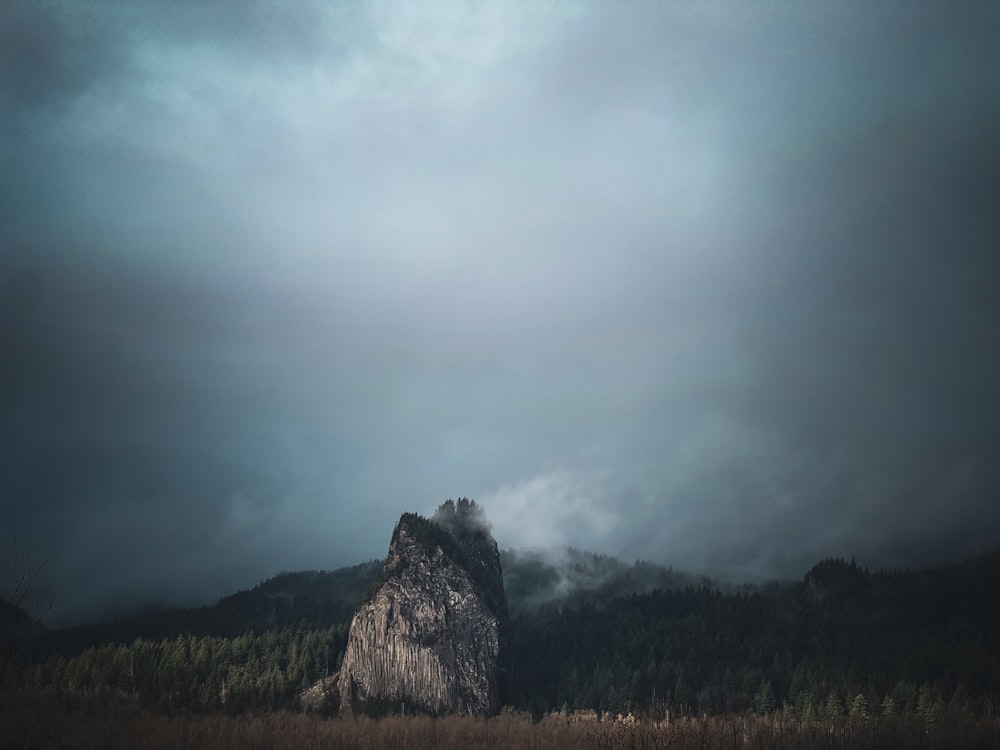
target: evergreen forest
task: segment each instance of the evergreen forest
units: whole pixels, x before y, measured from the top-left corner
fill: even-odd
[[[818,719],[912,716],[929,725],[954,717],[997,716],[1000,708],[1000,589],[1000,551],[950,567],[924,571],[869,571],[852,562],[833,559],[818,563],[800,582],[724,588],[706,580],[640,561],[631,566],[614,559],[569,549],[554,557],[531,552],[503,553],[512,623],[502,688],[505,706],[538,719],[551,713],[632,715],[657,720],[743,714]],[[120,701],[172,715],[229,714],[301,709],[300,694],[337,670],[346,645],[351,614],[381,567],[374,561],[330,572],[284,573],[208,607],[170,611],[98,625],[27,633],[16,639],[2,676],[4,692]]]

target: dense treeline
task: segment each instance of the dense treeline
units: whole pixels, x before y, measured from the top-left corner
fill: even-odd
[[[169,711],[240,711],[262,709],[298,708],[298,694],[335,671],[347,641],[347,626],[343,624],[321,630],[286,629],[244,634],[234,638],[184,635],[158,641],[139,639],[127,644],[92,647],[70,658],[55,654],[42,663],[24,665],[8,678],[8,687],[20,687],[35,692],[77,693],[86,696],[111,696],[130,699],[142,705]]]
[[[513,661],[516,671],[508,687],[514,703],[537,714],[555,706],[664,714],[719,714],[753,709],[766,714],[782,708],[804,718],[920,711],[924,714],[986,710],[985,696],[997,694],[997,676],[986,654],[997,653],[992,632],[964,630],[959,641],[945,628],[928,628],[926,621],[907,624],[892,617],[895,626],[876,631],[855,611],[825,604],[820,611],[794,612],[792,598],[761,593],[725,596],[705,588],[676,592],[660,592],[618,600],[613,608],[586,606],[573,610],[554,610],[516,620]]]
[[[522,609],[513,621],[504,702],[537,717],[556,709],[638,714],[652,718],[756,712],[801,720],[910,715],[929,723],[976,713],[997,716],[1000,682],[994,659],[1000,651],[1000,593],[996,588],[999,554],[949,569],[918,573],[868,572],[849,562],[830,560],[816,566],[801,584],[726,592],[705,586]],[[322,627],[309,617],[289,626],[292,609],[277,607],[265,613],[271,622],[279,611],[281,625],[236,635],[218,634],[125,640],[68,653],[58,633],[37,640],[17,656],[18,664],[5,675],[6,687],[58,694],[111,695],[166,711],[197,712],[298,708],[302,691],[337,670],[347,641],[348,617]],[[285,602],[296,597],[270,582],[266,601]]]

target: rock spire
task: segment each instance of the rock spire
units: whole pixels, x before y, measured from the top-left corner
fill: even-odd
[[[395,527],[384,567],[352,621],[347,648],[335,685],[342,713],[361,712],[375,715],[402,711],[441,714],[492,715],[500,709],[499,686],[508,617],[498,549],[480,506],[465,498],[444,503],[430,520],[413,513],[404,514]]]

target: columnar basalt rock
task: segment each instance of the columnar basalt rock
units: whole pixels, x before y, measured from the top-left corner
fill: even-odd
[[[432,519],[405,513],[395,527],[384,568],[353,619],[345,656],[335,685],[341,712],[378,714],[402,711],[441,714],[491,715],[499,711],[499,681],[508,617],[498,548],[476,503],[464,499],[443,504]]]

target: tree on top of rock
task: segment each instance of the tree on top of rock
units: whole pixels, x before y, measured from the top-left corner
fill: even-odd
[[[489,533],[491,527],[484,514],[483,508],[474,501],[464,497],[459,498],[457,502],[449,499],[436,510],[432,520],[452,533],[463,531],[469,533],[474,533],[478,532]]]

